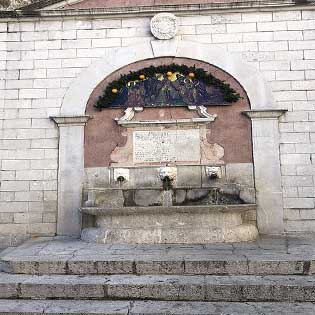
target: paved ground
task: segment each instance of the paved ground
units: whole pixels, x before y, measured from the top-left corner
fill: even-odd
[[[39,314],[62,315],[68,315],[72,314],[79,315],[175,315],[268,315],[315,315],[315,305],[311,303],[245,303],[191,302],[172,302],[150,301],[88,301],[70,301],[66,300],[44,301],[28,301],[6,300],[0,300],[0,314],[21,315],[35,315]]]
[[[123,244],[107,245],[90,243],[86,243],[79,240],[66,239],[58,237],[52,238],[42,238],[29,241],[16,248],[8,248],[1,253],[0,257],[24,258],[41,260],[50,258],[71,259],[75,258],[100,259],[113,256],[122,258],[137,258],[141,257],[152,258],[164,257],[171,258],[197,258],[220,256],[227,259],[246,258],[250,259],[258,257],[272,257],[280,259],[315,259],[315,234],[289,236],[262,237],[258,240],[254,242],[234,243],[221,243],[205,245],[144,245],[133,245]]]
[[[32,240],[16,248],[8,248],[0,254],[2,271],[13,274],[0,273],[0,314],[20,315],[29,314],[87,314],[172,315],[199,315],[218,314],[225,315],[292,314],[315,315],[315,234],[275,237],[262,237],[255,242],[200,245],[103,245],[91,244],[76,240],[57,237]],[[52,300],[37,300],[48,297]],[[160,301],[151,301],[157,297]],[[60,298],[69,300],[61,302]]]

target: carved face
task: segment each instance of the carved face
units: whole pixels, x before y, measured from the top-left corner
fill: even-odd
[[[172,167],[164,167],[160,168],[160,170],[159,175],[161,180],[162,180],[166,177],[167,177],[171,180],[175,180],[176,178],[177,173],[176,168]]]

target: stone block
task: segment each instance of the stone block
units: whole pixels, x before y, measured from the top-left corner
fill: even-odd
[[[44,89],[21,89],[19,93],[21,98],[29,99],[40,98],[45,98],[46,96],[46,90]]]
[[[257,24],[257,28],[258,32],[273,31],[278,31],[282,30],[286,31],[287,30],[287,26],[286,22],[282,21],[276,21],[274,22],[258,22]]]
[[[179,298],[182,300],[203,300],[205,293],[203,284],[203,277],[197,276],[192,277],[183,281],[181,277],[175,276],[162,277],[162,283],[159,276],[142,276],[137,279],[133,277],[124,276],[118,277],[112,276],[110,281],[107,285],[108,298],[129,299],[127,298],[144,299],[149,299],[151,298],[167,300],[175,300]]]
[[[215,14],[211,15],[211,24],[217,24],[234,23],[240,23],[242,18],[241,14],[239,13],[231,13],[227,14]]]
[[[273,32],[260,32],[262,33],[257,32],[253,32],[251,33],[246,33],[242,34],[243,36],[243,41],[247,42],[248,41],[269,41],[273,40]]]
[[[282,165],[306,165],[311,164],[310,154],[298,154],[291,153],[287,154],[281,154],[281,161]]]
[[[102,188],[109,187],[110,185],[110,169],[108,168],[85,168],[84,186],[88,188],[98,187]]]
[[[285,221],[290,220],[299,220],[301,219],[300,214],[300,210],[298,209],[284,209],[284,219]]]
[[[313,40],[303,41],[299,40],[301,41],[290,41],[289,44],[289,50],[314,50],[315,48],[315,41]]]
[[[91,21],[85,20],[66,20],[64,21],[63,22],[63,30],[72,30],[87,29],[91,29],[92,25]]]
[[[236,255],[232,257],[227,262],[226,257],[218,255],[212,255],[211,260],[206,260],[208,259],[203,260],[202,256],[197,260],[193,259],[185,258],[184,265],[185,263],[185,269],[184,274],[191,274],[206,275],[215,274],[221,275],[228,274],[247,274],[248,270],[246,257],[242,256],[238,256]]]
[[[62,39],[60,40],[67,39],[75,39],[77,37],[76,30],[67,30],[59,31],[61,30],[57,30],[55,31],[49,31],[48,34],[48,39],[51,40],[55,40]]]
[[[159,190],[135,190],[134,195],[134,203],[138,206],[147,206],[158,205],[162,205],[162,192]]]
[[[288,50],[288,43],[285,41],[271,41],[267,42],[260,42],[258,43],[259,51],[284,51]]]
[[[67,58],[75,58],[76,56],[76,49],[63,49],[61,50],[49,50],[49,58],[51,59],[53,59],[58,58],[56,59],[62,58],[60,59]]]
[[[201,167],[197,166],[178,166],[177,169],[177,174],[176,187],[184,187],[188,188],[193,187],[201,187]]]
[[[209,34],[222,33],[220,34],[226,33],[226,26],[223,24],[218,24],[214,25],[196,25],[196,33],[199,34]]]
[[[121,39],[119,38],[108,38],[106,39],[92,39],[92,45],[93,49],[94,47],[98,48],[100,47],[104,48],[109,47],[114,47],[121,46]]]
[[[295,208],[293,209],[300,208],[310,208],[310,209],[314,208],[314,199],[312,198],[285,198],[283,199],[284,203],[284,207],[287,208]]]
[[[240,190],[239,197],[242,200],[246,203],[250,203],[252,204],[256,203],[256,192],[254,188],[249,188],[245,186],[242,186]]]
[[[297,176],[291,175],[293,176],[282,176],[282,182],[283,186],[293,187],[296,186],[304,186],[308,187],[309,186],[313,186],[313,177],[311,176]]]
[[[315,25],[315,20],[303,20],[299,21],[289,21],[287,22],[288,30],[301,30],[314,29]]]
[[[62,22],[60,21],[39,21],[35,23],[35,30],[38,31],[54,30],[58,30],[62,28]]]
[[[228,34],[229,33],[240,33],[255,32],[256,30],[256,23],[248,23],[245,22],[238,24],[237,23],[229,24],[226,25]]]
[[[98,29],[117,28],[121,28],[122,24],[122,23],[121,19],[105,19],[107,20],[101,19],[96,19],[92,21],[93,29]],[[140,18],[136,18],[138,19],[124,19],[125,24],[124,27],[129,27],[128,23],[132,24],[136,23],[137,24],[142,24],[144,19]],[[139,19],[139,22],[135,22],[138,21]]]
[[[113,207],[123,207],[125,199],[124,201],[123,191],[121,190],[106,189],[100,192],[95,191],[95,204],[96,206]]]
[[[2,160],[2,169],[5,170],[26,170],[30,168],[30,161],[28,160]]]
[[[212,42],[215,43],[229,43],[238,42],[242,42],[243,34],[239,33],[237,34],[212,34]]]
[[[132,185],[132,187],[136,189],[141,188],[158,188],[162,187],[162,182],[159,176],[159,168],[135,168],[130,173],[130,185]]]
[[[231,183],[235,183],[246,186],[253,187],[254,187],[253,169],[253,165],[250,163],[234,163],[232,164],[227,164],[226,167],[226,178],[227,182]]]
[[[290,11],[278,12],[273,12],[273,21],[288,21],[301,20],[301,11],[297,10],[298,11],[293,11],[294,10]]]

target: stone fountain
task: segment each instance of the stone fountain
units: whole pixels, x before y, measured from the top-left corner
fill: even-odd
[[[129,72],[128,83],[122,82],[123,89],[107,91],[116,95],[111,104],[107,98],[100,98],[100,90],[106,89],[108,82],[118,82],[120,75],[119,71],[103,81],[91,96],[86,114],[92,115],[85,128],[85,181],[83,189],[82,211],[82,240],[100,243],[173,243],[204,244],[214,242],[250,241],[257,238],[255,192],[253,170],[251,127],[249,119],[242,113],[250,108],[246,93],[235,79],[211,65],[183,58],[170,58],[166,57],[153,60],[157,67],[152,67],[152,61],[148,60],[131,65],[121,73]],[[101,106],[102,111],[95,111],[95,102]]]
[[[189,185],[177,187],[177,167],[162,167],[152,169],[160,183],[160,187],[149,187],[133,189],[128,187],[128,183],[122,173],[116,177],[117,187],[107,188],[87,187],[84,194],[86,199],[85,206],[81,210],[85,217],[90,217],[90,226],[83,229],[81,238],[86,241],[101,243],[142,243],[146,244],[174,243],[203,244],[217,242],[253,241],[258,234],[255,222],[256,216],[256,206],[252,196],[246,196],[240,185],[228,183],[222,176],[225,167],[202,167],[210,186],[206,188],[193,188]]]

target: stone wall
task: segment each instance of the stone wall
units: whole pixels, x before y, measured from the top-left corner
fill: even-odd
[[[0,229],[8,244],[17,241],[12,235],[22,238],[26,235],[50,235],[55,233],[56,225],[57,201],[58,139],[58,129],[48,117],[59,113],[63,97],[74,78],[91,63],[105,54],[108,49],[152,40],[149,28],[149,17],[81,19],[57,18],[50,20],[27,19],[0,21],[0,133],[1,182],[0,193]],[[281,119],[279,126],[281,133],[281,164],[285,211],[285,231],[315,231],[315,191],[314,187],[315,127],[315,11],[303,10],[290,10],[292,11],[240,12],[180,17],[179,39],[201,42],[242,56],[242,58],[261,70],[274,92],[274,96],[279,108],[289,110]]]

